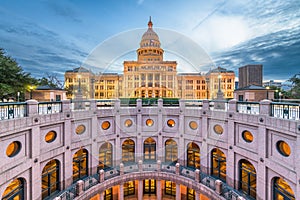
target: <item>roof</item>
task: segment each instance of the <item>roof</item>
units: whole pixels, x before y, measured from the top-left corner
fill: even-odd
[[[255,85],[251,85],[241,88],[235,89],[238,90],[268,90],[264,87]]]
[[[67,70],[66,72],[90,72],[90,71],[83,67],[77,67],[79,68],[75,68],[71,70]]]
[[[212,69],[206,74],[215,73],[234,73],[234,71],[225,69],[226,68],[218,67],[213,69]]]
[[[38,90],[64,90],[62,89],[53,87],[46,85],[41,85],[43,86],[39,86],[35,89]]]

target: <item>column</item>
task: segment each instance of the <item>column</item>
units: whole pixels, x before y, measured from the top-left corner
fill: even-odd
[[[144,181],[140,180],[138,182],[138,200],[143,200],[143,182]]]
[[[120,184],[119,187],[119,194],[118,192],[119,196],[118,199],[120,200],[124,200],[124,193],[123,188],[123,184]]]
[[[156,180],[156,184],[157,188],[156,193],[156,199],[162,199],[161,183],[161,180]]]
[[[176,200],[181,200],[181,195],[180,188],[180,184],[176,184]]]
[[[159,108],[160,112],[158,112],[158,119],[157,123],[158,129],[158,133],[157,137],[158,137],[157,146],[156,155],[157,153],[158,160],[164,160],[164,145],[162,139],[163,141],[162,134],[163,120],[163,114],[162,114],[164,109],[163,106],[163,99],[158,99],[158,110]]]

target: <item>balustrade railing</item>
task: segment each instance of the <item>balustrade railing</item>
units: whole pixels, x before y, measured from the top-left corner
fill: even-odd
[[[18,102],[0,103],[0,120],[19,118],[28,116],[31,114],[36,114],[36,112],[41,115],[50,114],[68,111],[85,111],[93,109],[111,109],[123,107],[140,106],[151,106],[155,107],[159,106],[170,107],[191,107],[194,109],[206,109],[218,111],[227,111],[257,115],[261,114],[268,115],[272,117],[293,120],[300,120],[300,108],[299,104],[295,103],[272,102],[268,101],[258,102],[244,102],[238,101],[212,100],[208,101],[196,100],[188,100],[168,99],[164,99],[161,101],[152,98],[150,103],[145,100],[140,100],[134,99],[135,101],[131,99],[123,99],[121,100],[73,100],[70,102],[37,102],[36,104],[32,102],[30,104],[26,102],[16,103]]]
[[[272,102],[271,105],[271,114],[269,114],[273,117],[286,119],[299,120],[300,114],[300,106],[299,104],[283,103]]]
[[[47,114],[59,113],[62,112],[62,103],[61,101],[58,101],[54,102],[39,102],[38,105],[38,112],[40,115]]]
[[[25,102],[17,103],[19,102],[10,102],[8,103],[0,103],[0,120],[2,120],[18,118],[26,117],[27,115],[27,103]]]
[[[256,115],[260,113],[260,108],[259,110],[260,105],[259,102],[250,102],[242,101],[238,101],[237,104],[237,112],[241,113],[254,114]]]
[[[94,186],[102,182],[121,175],[129,173],[135,173],[151,171],[160,171],[164,173],[170,173],[185,177],[196,181],[208,187],[213,190],[217,190],[217,184],[216,186],[217,179],[196,169],[184,166],[179,166],[179,164],[174,165],[169,163],[158,164],[159,162],[154,161],[152,162],[142,163],[141,160],[139,164],[135,163],[127,164],[125,167],[122,163],[119,167],[113,167],[105,169],[101,172],[85,178],[74,183],[69,187],[66,190],[62,191],[55,196],[59,197],[55,199],[70,200],[74,199],[84,192],[88,190]],[[218,189],[222,192],[219,194],[229,200],[236,199],[242,195],[246,200],[248,197],[226,184],[227,183],[222,182]],[[138,168],[142,166],[142,171]],[[101,176],[105,176],[102,179]]]

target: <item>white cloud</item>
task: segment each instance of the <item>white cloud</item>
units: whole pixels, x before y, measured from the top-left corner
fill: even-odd
[[[208,20],[191,33],[191,36],[201,45],[210,52],[215,51],[226,49],[245,41],[249,39],[251,35],[251,31],[246,22],[242,17],[223,16],[217,15],[219,16],[213,16]]]

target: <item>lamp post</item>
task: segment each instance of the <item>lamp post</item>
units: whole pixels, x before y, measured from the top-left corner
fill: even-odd
[[[78,81],[78,95],[82,95],[81,90],[81,75],[79,75],[81,74],[77,75]]]
[[[206,82],[206,87],[207,85],[206,90],[206,99],[210,98],[209,97],[209,78],[207,77],[205,78]]]
[[[221,92],[221,79],[222,77],[220,73],[218,76],[218,93]]]
[[[269,86],[266,87],[267,91],[267,99],[269,99],[269,92],[268,92],[270,88]]]
[[[17,92],[17,102],[19,102],[20,92]]]

